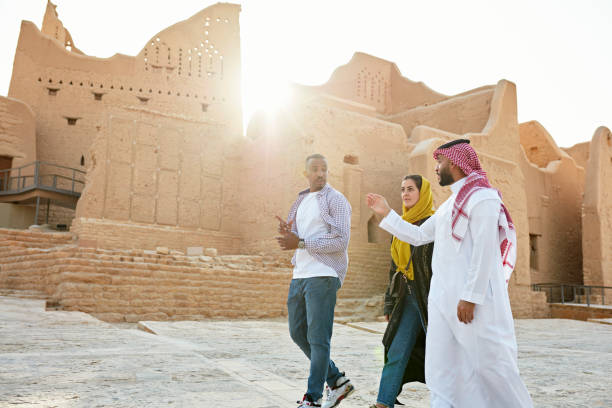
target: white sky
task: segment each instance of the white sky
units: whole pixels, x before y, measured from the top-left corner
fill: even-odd
[[[395,62],[403,74],[411,80],[423,82],[436,91],[450,95],[506,79],[517,83],[519,121],[539,120],[561,147],[590,140],[596,128],[602,124],[612,128],[612,0],[461,0],[376,0],[243,0],[241,17],[243,92],[245,120],[290,82],[312,85],[324,83],[336,67],[347,63],[355,51],[361,51]],[[60,19],[71,33],[77,47],[89,55],[106,58],[118,52],[134,56],[155,33],[215,3],[199,0],[55,0]],[[0,0],[0,95],[7,95],[21,20],[30,20],[40,28],[47,0]]]

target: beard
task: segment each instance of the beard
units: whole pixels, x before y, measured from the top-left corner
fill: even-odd
[[[445,186],[453,184],[455,180],[453,178],[449,171],[446,169],[442,169],[444,170],[439,171],[439,182],[440,186]]]

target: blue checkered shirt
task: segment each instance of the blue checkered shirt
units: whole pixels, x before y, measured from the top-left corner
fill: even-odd
[[[292,232],[304,239],[305,248],[312,257],[335,270],[342,284],[348,268],[348,247],[350,236],[351,207],[345,196],[327,184],[316,195],[322,219],[327,225],[328,232],[320,236],[309,238],[300,236],[297,227],[296,216],[299,205],[310,191],[309,189],[300,192],[297,199],[291,208],[287,220],[289,224],[293,219]],[[291,264],[296,265],[296,254],[294,253]]]

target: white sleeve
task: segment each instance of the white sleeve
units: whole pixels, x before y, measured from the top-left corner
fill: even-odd
[[[420,246],[434,241],[435,233],[435,213],[428,219],[424,223],[419,226],[414,225],[402,219],[395,211],[391,210],[387,216],[382,220],[379,226],[399,239],[414,246]]]
[[[489,280],[492,273],[502,273],[501,269],[498,225],[500,206],[499,200],[487,199],[475,205],[471,212],[469,222],[469,232],[472,239],[473,247],[469,267],[461,297],[462,300],[477,304],[483,304],[485,300],[487,291],[489,287]]]

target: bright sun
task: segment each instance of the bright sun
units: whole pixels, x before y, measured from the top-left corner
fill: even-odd
[[[244,78],[242,91],[243,93],[243,116],[245,133],[251,119],[256,112],[263,111],[268,114],[275,114],[281,111],[288,103],[291,97],[291,87],[289,81],[283,78],[275,77],[268,75],[252,75],[248,78]]]

